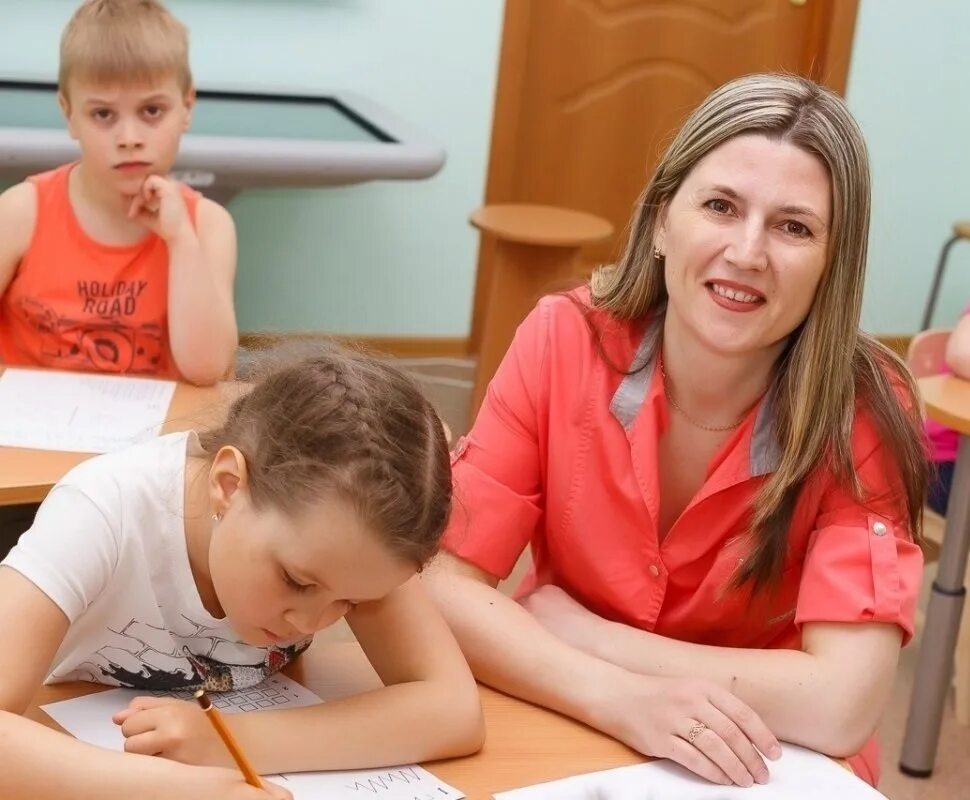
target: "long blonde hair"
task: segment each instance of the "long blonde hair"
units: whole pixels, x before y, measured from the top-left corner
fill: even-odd
[[[637,202],[625,251],[618,264],[598,269],[591,279],[591,305],[621,319],[632,320],[663,311],[667,298],[662,262],[653,252],[659,217],[686,177],[703,157],[735,136],[754,133],[787,142],[819,158],[830,174],[833,212],[826,267],[807,318],[791,336],[787,347],[775,366],[772,390],[775,404],[775,435],[781,450],[780,464],[758,494],[751,524],[752,554],[739,569],[733,585],[751,584],[755,590],[778,579],[783,568],[792,513],[805,480],[824,459],[839,480],[861,498],[862,488],[853,464],[851,437],[858,399],[871,414],[888,452],[899,470],[899,487],[906,497],[909,526],[918,542],[921,536],[922,512],[928,472],[915,383],[904,364],[895,354],[859,330],[870,211],[870,181],[866,149],[860,130],[840,97],[809,80],[789,75],[759,74],[736,79],[717,89],[690,115],[662,157],[653,176]]]

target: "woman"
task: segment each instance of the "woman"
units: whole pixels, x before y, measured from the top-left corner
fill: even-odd
[[[744,785],[769,780],[763,755],[779,757],[778,738],[844,758],[872,784],[878,779],[878,752],[871,738],[889,694],[900,648],[911,637],[922,559],[918,544],[926,468],[915,387],[899,359],[859,330],[870,199],[867,158],[860,131],[839,98],[808,80],[755,74],[719,88],[689,117],[638,201],[625,254],[618,264],[598,270],[587,289],[543,300],[522,325],[487,394],[474,428],[453,453],[456,504],[439,569],[428,579],[479,680],[579,719],[650,755],[670,758],[712,781]],[[513,602],[494,589],[529,543],[535,565]]]

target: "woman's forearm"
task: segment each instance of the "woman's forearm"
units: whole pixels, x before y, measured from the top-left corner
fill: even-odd
[[[778,737],[836,756],[853,755],[868,740],[877,724],[892,685],[900,647],[900,632],[896,626],[876,623],[829,624],[811,623],[803,626],[802,649],[749,649],[709,646],[675,640],[599,617],[557,587],[547,584],[523,599],[523,606],[549,631],[582,651],[634,673],[661,678],[699,678],[713,682],[732,692],[756,712]]]
[[[523,607],[476,576],[455,572],[474,568],[456,564],[453,571],[431,569],[424,579],[453,631],[477,678],[511,695],[539,704],[581,721],[620,740],[645,755],[670,758],[711,781],[747,786],[768,780],[768,771],[757,751],[772,759],[780,755],[777,739],[752,709],[728,692],[708,681],[689,681],[649,676],[631,671],[575,647],[545,627]],[[712,728],[701,745],[690,747],[690,726],[699,719]]]
[[[674,640],[623,625],[604,621],[604,628],[590,649],[593,654],[632,671],[660,677],[698,677],[713,681],[728,689],[756,710],[779,738],[836,756],[853,755],[868,740],[877,724],[893,682],[892,670],[872,671],[809,652],[780,649],[759,650],[708,646]]]
[[[487,585],[472,578],[432,569],[424,578],[425,584],[438,601],[438,605],[453,631],[476,677],[481,681],[502,691],[567,715],[609,733],[612,721],[607,716],[605,699],[623,680],[627,672],[607,662],[576,649],[548,631],[515,601]]]

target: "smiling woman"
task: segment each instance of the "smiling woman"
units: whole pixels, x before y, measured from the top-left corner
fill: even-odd
[[[491,385],[474,427],[453,453],[456,503],[439,569],[430,576],[440,604],[479,679],[584,721],[647,754],[671,758],[712,781],[745,785],[770,780],[763,756],[776,757],[778,738],[844,757],[871,783],[878,779],[878,751],[871,738],[888,695],[901,644],[910,639],[922,560],[917,542],[926,470],[913,382],[898,358],[858,330],[869,220],[869,173],[862,135],[841,99],[807,79],[755,74],[720,87],[695,110],[678,132],[636,205],[626,249],[619,263],[601,268],[584,290],[544,299],[522,325]],[[518,605],[493,589],[529,544],[535,567],[517,592]]]
[[[764,392],[771,369],[787,343],[787,336],[806,318],[825,268],[831,206],[828,174],[823,163],[814,156],[786,142],[751,133],[736,137],[709,153],[693,169],[663,211],[657,236],[657,249],[664,264],[665,282],[669,298],[664,328],[668,386],[682,386],[687,394],[691,381],[671,370],[671,364],[695,364],[707,354],[750,355],[734,380],[733,396],[726,396],[712,385],[692,394],[681,413],[700,418],[726,410],[739,417]]]

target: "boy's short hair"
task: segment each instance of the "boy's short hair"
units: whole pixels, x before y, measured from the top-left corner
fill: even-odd
[[[192,83],[188,54],[188,30],[157,0],[83,0],[63,31],[60,46],[59,89],[67,97],[69,80],[80,77],[99,85],[151,83],[162,77],[174,76],[183,92],[191,91]]]

